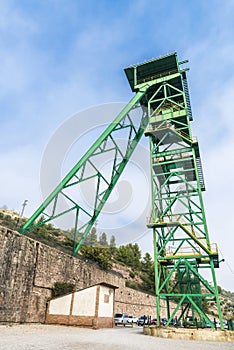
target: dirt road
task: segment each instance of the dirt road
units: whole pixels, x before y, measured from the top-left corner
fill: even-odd
[[[165,349],[170,350],[229,350],[234,349],[234,344],[222,342],[189,341],[166,339],[147,336],[143,335],[142,327],[135,327],[131,328],[117,327],[113,329],[107,329],[95,330],[61,326],[37,325],[16,325],[10,326],[0,325],[0,350],[77,350],[81,349],[90,350],[129,350],[161,350]]]

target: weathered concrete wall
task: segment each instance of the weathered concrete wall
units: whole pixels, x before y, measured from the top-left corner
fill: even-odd
[[[47,299],[51,297],[51,290],[56,282],[62,282],[73,283],[77,290],[99,283],[104,282],[118,287],[115,294],[115,312],[125,312],[139,316],[144,314],[154,316],[155,314],[155,298],[149,295],[125,287],[125,280],[115,274],[109,273],[100,269],[93,265],[77,259],[22,235],[0,226],[0,322],[37,322],[44,323],[45,319]]]

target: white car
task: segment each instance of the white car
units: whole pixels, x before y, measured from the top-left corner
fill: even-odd
[[[123,324],[123,325],[127,323],[128,319],[128,315],[124,313],[118,313],[114,315],[114,323],[115,325],[122,324]]]
[[[128,316],[127,323],[133,323],[137,324],[138,320],[138,317],[134,316]]]

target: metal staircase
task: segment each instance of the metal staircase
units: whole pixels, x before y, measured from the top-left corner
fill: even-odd
[[[183,88],[185,95],[186,102],[187,106],[187,111],[189,118],[190,121],[194,120],[193,119],[191,105],[190,101],[190,97],[189,92],[187,79],[186,74],[186,72],[183,72],[182,75]]]
[[[203,173],[201,161],[201,158],[200,157],[196,157],[196,167],[197,165],[198,176],[202,192],[203,191],[205,191],[205,185]]]

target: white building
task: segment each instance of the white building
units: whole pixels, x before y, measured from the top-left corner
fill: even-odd
[[[58,324],[97,328],[108,328],[113,327],[114,305],[114,297],[116,286],[110,285],[105,283],[101,283],[96,285],[53,299],[48,302],[46,316],[46,324]]]

